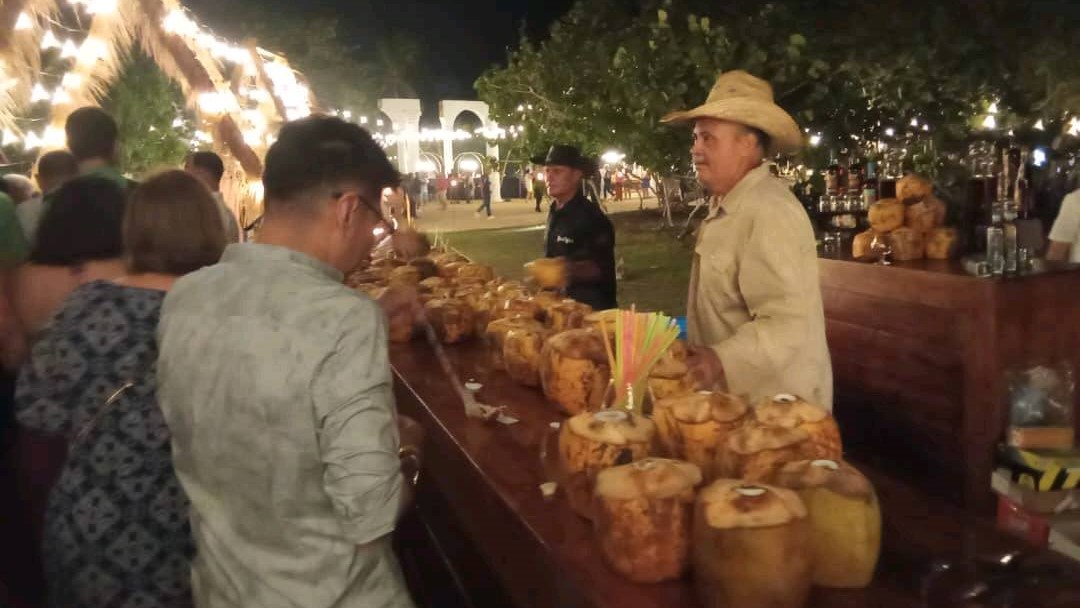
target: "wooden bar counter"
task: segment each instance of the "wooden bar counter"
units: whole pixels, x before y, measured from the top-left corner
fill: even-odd
[[[1003,438],[1007,422],[1006,370],[1066,360],[1080,371],[1080,270],[1072,265],[1051,266],[1037,274],[1005,279],[982,279],[966,275],[958,262],[922,260],[887,267],[843,260],[821,259],[821,285],[835,380],[835,410],[849,449],[916,484],[985,513],[992,508],[994,498],[989,487],[995,445]]]
[[[669,608],[698,606],[690,581],[645,585],[631,583],[610,570],[603,561],[588,524],[572,512],[561,492],[551,499],[543,498],[538,485],[548,480],[542,454],[557,431],[550,423],[565,420],[536,390],[517,385],[503,373],[491,370],[479,342],[447,348],[463,380],[473,379],[485,385],[478,395],[483,403],[508,406],[508,413],[521,421],[507,426],[468,419],[430,349],[422,341],[390,348],[398,409],[422,423],[427,432],[423,475],[418,491],[417,508],[439,554],[436,560],[449,565],[458,589],[464,588],[468,599],[440,605],[491,607],[512,605],[522,607]],[[817,608],[914,608],[928,605],[920,599],[920,586],[933,560],[992,556],[1023,547],[1022,541],[1007,537],[982,520],[863,466],[877,487],[884,516],[884,548],[876,580],[870,588],[856,591],[814,590],[809,606]],[[1035,551],[1032,563],[1049,563],[1063,570],[1066,581],[1080,581],[1080,568],[1056,554]],[[1080,587],[1057,591],[1080,603]]]

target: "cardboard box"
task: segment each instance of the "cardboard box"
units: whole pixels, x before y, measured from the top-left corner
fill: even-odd
[[[992,474],[991,485],[994,491],[1025,510],[1033,513],[1051,515],[1072,510],[1080,509],[1080,489],[1039,491],[1013,481],[1009,470],[1005,468],[1000,468]]]
[[[1077,488],[1080,484],[1080,451],[1074,450],[1063,451],[1045,450],[1025,450],[1001,444],[998,449],[998,464],[1007,470],[1011,481],[1038,491],[1064,490]]]

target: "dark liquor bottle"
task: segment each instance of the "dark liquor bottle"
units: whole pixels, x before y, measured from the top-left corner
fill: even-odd
[[[867,161],[864,166],[864,171],[862,192],[863,208],[867,209],[878,200],[878,189],[877,166],[874,161]]]
[[[859,156],[856,148],[851,154],[848,166],[847,185],[847,190],[849,194],[853,194],[861,197],[865,178],[865,164]]]
[[[830,158],[830,162],[826,170],[825,176],[826,194],[829,196],[834,196],[840,194],[841,184],[841,167],[837,156],[835,150],[832,150]]]

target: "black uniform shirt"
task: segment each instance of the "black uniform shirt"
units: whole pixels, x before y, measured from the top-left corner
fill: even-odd
[[[603,310],[617,307],[614,250],[615,241],[613,225],[598,205],[579,194],[560,209],[553,203],[549,214],[546,238],[545,257],[564,257],[571,261],[593,261],[601,271],[601,277],[594,281],[572,281],[567,290],[567,295],[580,302],[590,305],[596,310]]]

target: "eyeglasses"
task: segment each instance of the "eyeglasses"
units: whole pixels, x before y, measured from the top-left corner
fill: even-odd
[[[393,234],[396,229],[395,223],[386,219],[381,210],[381,206],[372,202],[366,197],[356,190],[336,192],[331,194],[331,199],[338,200],[349,194],[355,194],[359,201],[378,218],[373,233],[376,237],[388,236]]]

